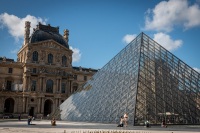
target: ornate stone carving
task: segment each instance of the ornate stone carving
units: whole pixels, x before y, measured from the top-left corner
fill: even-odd
[[[46,68],[44,67],[43,66],[40,70],[40,73],[42,73],[46,72]]]
[[[28,21],[25,22],[25,27],[24,40],[24,45],[26,45],[29,41],[30,29],[31,25],[30,27],[30,22]]]
[[[60,54],[58,53],[57,52],[56,57],[57,62],[60,62]]]
[[[41,57],[40,55],[41,58],[39,59],[43,61],[45,59],[46,55],[45,51],[41,50],[40,53]]]
[[[57,46],[58,45],[52,42],[45,42],[47,43],[43,43],[42,46],[42,47],[46,47],[56,49],[61,49],[59,48],[61,47]]]
[[[29,59],[31,55],[31,54],[30,50],[27,50],[27,59]]]
[[[63,36],[67,42],[67,44],[69,40],[68,36],[69,38],[69,30],[65,29],[64,31],[64,35]]]

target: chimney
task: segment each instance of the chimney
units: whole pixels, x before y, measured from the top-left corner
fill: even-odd
[[[25,27],[24,40],[24,44],[25,46],[28,42],[29,44],[29,40],[30,30],[30,22],[29,21],[25,21]]]
[[[68,38],[69,34],[69,30],[67,29],[64,30],[64,35],[63,36],[67,42],[68,44],[69,39]]]

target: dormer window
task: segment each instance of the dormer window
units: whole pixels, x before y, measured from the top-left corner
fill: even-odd
[[[48,63],[51,64],[53,63],[53,55],[52,54],[48,54]]]
[[[62,66],[67,66],[67,60],[66,56],[62,56]]]
[[[38,61],[38,52],[36,51],[34,51],[32,57],[33,62],[34,61]]]
[[[12,73],[13,72],[13,68],[9,68],[8,71],[8,73]]]

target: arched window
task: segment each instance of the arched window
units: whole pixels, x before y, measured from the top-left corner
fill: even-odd
[[[46,88],[46,92],[49,93],[53,93],[53,80],[49,79],[48,81],[47,79]]]
[[[45,101],[44,106],[44,116],[46,116],[50,114],[51,114],[51,113],[53,109],[53,102],[52,101],[48,99],[48,100]]]
[[[34,61],[38,61],[38,52],[36,51],[34,51],[32,55],[32,60]]]
[[[4,113],[13,113],[14,111],[14,100],[11,98],[9,98],[5,100],[4,107]]]
[[[52,64],[53,62],[53,55],[52,54],[48,54],[48,63]]]
[[[62,64],[63,66],[67,66],[67,60],[66,56],[62,56]]]

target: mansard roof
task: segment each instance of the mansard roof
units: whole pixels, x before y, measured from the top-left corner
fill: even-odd
[[[38,24],[36,29],[34,29],[34,31],[31,36],[30,39],[29,43],[34,43],[42,41],[50,40],[52,39],[65,47],[69,49],[69,47],[68,43],[64,38],[63,36],[59,34],[59,27],[52,27],[49,25],[42,25],[40,22],[39,25]]]

